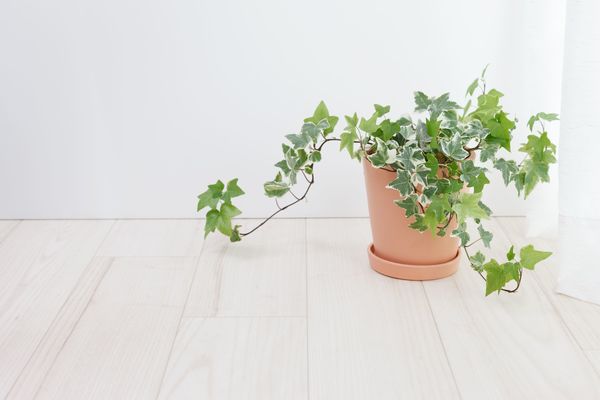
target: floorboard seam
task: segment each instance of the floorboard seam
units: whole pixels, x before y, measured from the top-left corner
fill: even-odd
[[[309,326],[308,328],[309,320],[309,312],[308,300],[309,302],[308,279],[308,220],[309,219],[305,218],[305,301],[306,305],[305,312],[306,321],[305,319],[306,333],[306,371],[307,399],[310,400],[310,376],[309,353]]]
[[[202,257],[205,247],[206,241],[202,241],[202,246],[200,252],[196,258],[195,264],[195,268],[191,278],[186,297],[186,299],[181,308],[179,319],[171,344],[169,351],[162,374],[156,395],[155,399],[158,399],[162,391],[162,387],[164,383],[166,376],[167,370],[169,366],[173,351],[174,346],[180,331],[181,326],[189,300],[192,289],[193,284],[195,280],[196,275],[201,263]]]
[[[429,299],[424,283],[421,281],[422,288],[432,319],[433,319],[437,334],[444,353],[444,355],[454,383],[456,391],[460,400],[463,398],[451,364],[448,355],[442,336],[439,329],[438,324]]]
[[[74,293],[75,292],[89,267],[97,257],[98,252],[112,231],[117,221],[113,219],[113,222],[97,248],[94,254],[90,259],[87,265],[74,286],[57,313],[54,320],[49,325],[44,334],[36,346],[24,367],[17,378],[13,383],[8,393],[9,396],[22,375],[38,350],[40,345],[53,326],[56,319],[62,312]],[[51,371],[58,357],[62,352],[66,344],[69,340],[84,314],[87,310],[92,299],[98,287],[104,278],[112,264],[111,260],[111,264],[106,268],[86,303],[86,304],[82,311],[77,318],[77,320],[73,325],[73,327],[61,345],[59,350],[54,357],[48,369],[41,380],[39,386],[37,387],[33,398],[37,398],[39,392],[50,371]]]

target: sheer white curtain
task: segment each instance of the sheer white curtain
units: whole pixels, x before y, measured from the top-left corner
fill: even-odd
[[[526,113],[518,116],[521,122],[525,122],[528,116],[541,111],[552,113],[560,113],[561,103],[561,85],[564,39],[564,26],[566,2],[562,0],[529,0],[518,5],[526,25],[522,35],[524,51],[520,58],[522,67],[518,74],[526,90],[521,111]],[[527,237],[547,237],[555,239],[558,234],[558,165],[550,165],[550,182],[538,185],[532,193],[524,203],[528,225]],[[548,133],[551,140],[558,145],[560,127],[559,122],[554,122],[548,125]],[[524,142],[529,131],[519,131],[522,136],[517,138],[516,143]],[[543,71],[545,79],[540,81],[535,78]]]
[[[598,159],[600,142],[600,0],[568,0],[565,27],[565,47],[562,92],[561,127],[561,137],[559,151],[559,261],[560,265],[557,291],[584,300],[600,304],[600,169]]]

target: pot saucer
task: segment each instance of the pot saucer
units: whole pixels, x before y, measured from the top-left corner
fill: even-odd
[[[371,243],[368,248],[369,261],[372,269],[381,274],[394,278],[406,280],[416,280],[420,281],[440,279],[454,274],[457,270],[460,262],[460,252],[459,250],[454,258],[446,262],[438,264],[422,265],[412,265],[395,262],[383,259],[376,255],[374,251],[374,245]]]

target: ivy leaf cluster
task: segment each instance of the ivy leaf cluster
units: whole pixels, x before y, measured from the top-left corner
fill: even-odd
[[[246,193],[238,186],[238,179],[236,178],[229,181],[226,185],[220,180],[213,184],[209,185],[207,190],[198,196],[197,212],[205,208],[209,209],[206,215],[205,232],[205,237],[210,233],[216,230],[229,237],[232,242],[241,240],[239,232],[239,225],[232,226],[232,218],[242,214],[240,210],[232,204],[232,199],[240,196]]]
[[[297,184],[299,174],[302,174],[306,179],[310,181],[308,177],[313,175],[314,164],[321,161],[321,152],[318,143],[322,140],[327,140],[327,136],[332,132],[338,121],[338,117],[330,115],[327,107],[324,102],[320,102],[316,108],[312,116],[305,118],[299,133],[285,135],[289,142],[282,144],[283,159],[274,165],[279,169],[274,179],[264,183],[264,189],[266,197],[278,198],[282,197],[291,191],[291,187]]]
[[[485,275],[486,283],[486,296],[495,292],[499,293],[503,290],[511,292],[516,290],[508,290],[504,289],[506,285],[513,281],[515,282],[517,289],[520,284],[522,277],[523,269],[533,270],[537,264],[551,256],[551,252],[540,251],[535,249],[532,245],[528,245],[521,248],[518,259],[514,251],[514,245],[510,248],[506,255],[508,261],[501,263],[494,259],[486,260],[485,254],[478,252],[470,257],[472,268],[480,274]]]

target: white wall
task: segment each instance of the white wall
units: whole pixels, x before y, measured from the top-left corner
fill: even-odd
[[[213,181],[237,176],[248,195],[238,203],[247,216],[262,216],[274,207],[262,194],[262,183],[274,175],[273,163],[279,160],[282,135],[296,131],[321,98],[326,101],[333,113],[371,112],[371,103],[392,104],[392,111],[403,113],[412,109],[412,91],[419,89],[432,94],[451,91],[460,102],[466,86],[489,61],[489,80],[507,94],[506,106],[524,120],[530,111],[559,111],[563,13],[563,1],[476,0],[440,1],[307,1],[287,2],[272,0],[181,1],[131,0],[82,1],[78,0],[1,0],[0,9],[0,218],[167,217],[194,217],[195,196]],[[316,173],[318,182],[308,204],[290,212],[289,216],[348,216],[367,215],[360,166],[338,153],[335,144],[327,149]],[[525,207],[497,181],[486,198],[497,214],[521,214]]]

